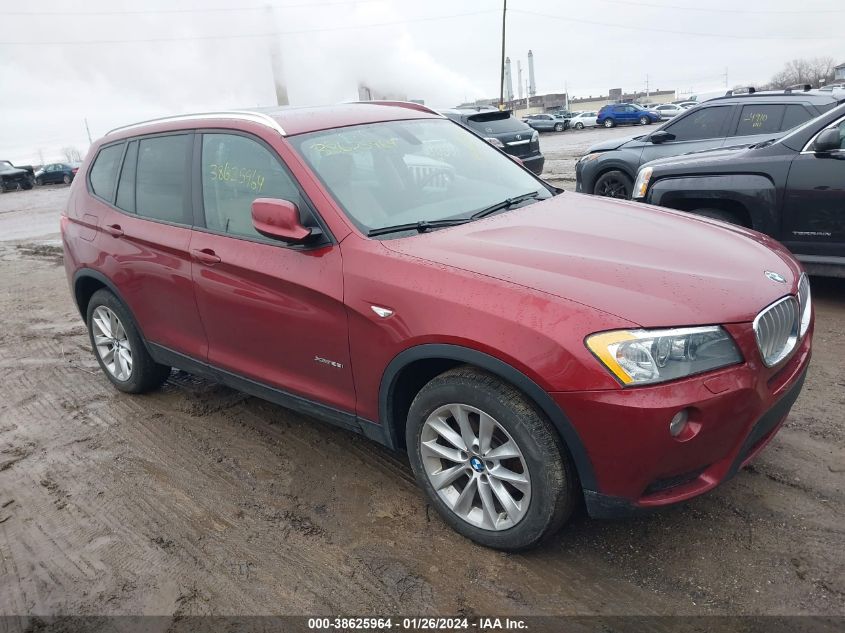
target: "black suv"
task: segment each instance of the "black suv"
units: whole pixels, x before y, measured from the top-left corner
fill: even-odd
[[[811,274],[845,277],[845,105],[841,105],[796,129],[779,139],[772,138],[745,148],[715,150],[650,162],[640,169],[634,188],[634,199],[745,226],[767,234],[781,241],[800,259]]]
[[[717,148],[753,144],[784,133],[788,130],[823,113],[837,105],[837,98],[831,94],[786,91],[777,93],[770,92],[728,96],[711,99],[671,119],[651,133],[633,137],[612,139],[595,145],[576,163],[576,191],[620,198],[630,198],[634,179],[638,169],[642,164],[655,159]]]
[[[461,124],[496,147],[510,155],[520,159],[526,168],[538,175],[542,173],[545,159],[540,151],[539,134],[527,124],[513,117],[511,111],[463,109],[455,109],[440,111],[444,116]]]

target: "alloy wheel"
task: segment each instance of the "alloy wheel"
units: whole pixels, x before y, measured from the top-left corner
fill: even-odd
[[[477,408],[464,404],[453,403],[439,407],[427,417],[420,434],[420,453],[427,478],[439,497],[453,513],[469,524],[486,530],[499,531],[514,527],[526,515],[531,499],[531,484],[526,461],[521,450],[508,432],[493,417]]]
[[[92,330],[94,343],[97,353],[108,372],[118,381],[128,381],[132,374],[132,349],[125,328],[115,313],[106,306],[99,306],[92,312]]]
[[[612,178],[604,180],[596,193],[600,196],[615,198],[628,199],[628,194],[626,184],[620,180]]]
[[[604,125],[606,128],[610,128],[613,127],[613,123],[612,120],[609,119],[605,121]]]

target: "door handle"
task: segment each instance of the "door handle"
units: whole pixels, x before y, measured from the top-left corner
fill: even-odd
[[[120,237],[124,235],[124,232],[121,227],[117,224],[113,224],[111,225],[107,225],[104,227],[106,232],[115,237]]]
[[[194,259],[200,262],[208,265],[212,265],[220,262],[221,258],[211,249],[201,249],[203,250],[192,249],[191,253]]]

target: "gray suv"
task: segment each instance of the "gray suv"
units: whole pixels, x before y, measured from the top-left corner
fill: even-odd
[[[676,116],[650,133],[631,137],[616,138],[594,145],[576,162],[576,191],[611,197],[630,199],[636,174],[641,165],[652,160],[721,147],[744,146],[781,136],[788,130],[825,112],[837,105],[838,101],[834,95],[812,92],[788,92],[756,93],[715,98]]]

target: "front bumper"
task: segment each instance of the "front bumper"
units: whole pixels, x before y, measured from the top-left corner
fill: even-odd
[[[594,469],[598,490],[584,490],[588,512],[595,517],[616,517],[683,501],[708,491],[730,478],[764,447],[779,429],[801,391],[811,355],[812,328],[785,363],[769,370],[759,360],[750,323],[726,326],[745,354],[745,363],[679,381],[655,386],[604,391],[553,393],[553,397],[575,426]],[[692,436],[677,440],[669,435],[668,426],[673,414],[689,407]]]

